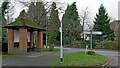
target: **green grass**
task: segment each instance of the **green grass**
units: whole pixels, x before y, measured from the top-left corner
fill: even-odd
[[[14,58],[18,56],[12,55],[2,55],[2,59],[13,58]]]
[[[54,48],[54,51],[49,51],[49,48],[43,48],[43,52],[57,52],[61,50],[58,48]],[[62,50],[66,51],[66,49],[64,49]]]
[[[104,64],[108,62],[108,58],[107,58],[103,56],[98,54],[92,55],[86,55],[86,57],[84,52],[75,52],[77,53],[72,53],[64,57],[62,65],[60,62],[60,60],[59,60],[51,66],[54,68],[54,66],[98,66]]]

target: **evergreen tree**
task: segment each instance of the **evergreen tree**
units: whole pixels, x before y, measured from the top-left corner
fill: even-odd
[[[2,15],[4,18],[5,11],[7,8],[7,4],[8,6],[9,2],[3,2],[2,5],[1,9],[2,7]]]
[[[58,10],[54,10],[56,9],[56,4],[57,3],[53,2],[51,8],[50,19],[48,25],[48,33],[49,37],[48,38],[48,42],[52,44],[56,44],[54,43],[60,40],[57,40],[57,36],[61,35],[60,34],[59,31],[60,23],[58,17]]]
[[[110,24],[110,18],[108,17],[108,13],[107,13],[105,8],[104,7],[102,3],[99,9],[99,13],[95,15],[97,16],[96,17],[94,23],[95,24],[93,29],[96,31],[102,31],[104,33],[100,36],[102,37],[97,36],[93,37],[95,38],[95,37],[100,40],[105,39],[109,39],[107,38],[112,37],[114,36],[113,32],[114,34],[113,30],[111,30],[110,26],[109,22]],[[113,36],[111,36],[111,35],[112,35]]]
[[[67,10],[66,10],[64,15],[63,18],[63,41],[67,43],[69,42],[70,44],[70,42],[73,43],[73,41],[78,39],[79,37],[80,39],[80,34],[82,29],[81,28],[79,17],[76,6],[76,2],[75,2],[70,5],[68,5]]]
[[[51,8],[50,19],[50,23],[47,24],[49,25],[48,28],[50,32],[56,32],[57,31],[58,33],[60,24],[59,22],[58,15],[58,10],[54,10],[56,9],[56,4],[57,3],[53,2]]]
[[[2,27],[6,26],[7,25],[7,21],[6,20],[4,17],[4,16],[6,12],[5,11],[7,8],[7,4],[8,6],[9,2],[3,2],[2,5],[1,10],[2,8],[2,19],[1,17],[2,22],[0,25],[1,26],[2,29],[2,44],[8,43],[7,42],[7,29],[3,28]],[[2,26],[1,25],[2,24]]]

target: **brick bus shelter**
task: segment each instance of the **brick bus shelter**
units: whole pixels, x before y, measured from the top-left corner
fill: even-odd
[[[26,19],[20,18],[22,19],[17,19],[16,21],[12,23],[7,25],[8,26],[4,26],[4,28],[8,28],[8,33],[7,31],[8,37],[8,54],[13,54],[11,55],[18,54],[22,55],[27,53],[27,49],[29,48],[33,48],[34,44],[33,46],[33,40],[34,40],[33,36],[33,32],[36,31],[37,31],[37,44],[35,48],[35,51],[41,52],[43,47],[43,31],[45,31],[43,28],[36,24],[32,22],[27,19]]]

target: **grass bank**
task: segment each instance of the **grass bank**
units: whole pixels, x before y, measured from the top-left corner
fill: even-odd
[[[107,58],[103,56],[98,54],[92,55],[86,55],[86,57],[84,52],[75,52],[77,53],[72,53],[66,56],[64,56],[63,63],[61,64],[59,59],[57,62],[52,65],[52,68],[56,68],[58,66],[67,66],[65,67],[70,66],[78,66],[82,67],[87,66],[98,66],[104,64],[108,62],[108,58]]]

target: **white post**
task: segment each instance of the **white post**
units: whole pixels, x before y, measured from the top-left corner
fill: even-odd
[[[61,42],[60,55],[60,63],[63,63],[63,52],[62,39],[62,20],[64,12],[60,12],[62,13],[58,13],[58,15],[61,25],[60,31],[61,33]]]
[[[62,41],[62,21],[61,24],[61,45],[60,56],[60,60],[62,64],[63,61],[63,52]]]
[[[85,56],[86,56],[88,45],[86,45]]]
[[[47,21],[48,19],[46,14],[46,49],[48,44],[47,43],[48,38],[47,33]]]
[[[91,51],[92,49],[92,29],[91,31]]]
[[[46,18],[46,49],[47,47],[47,38],[48,40],[47,33],[47,15]]]
[[[47,47],[47,30],[46,32],[46,49]]]

